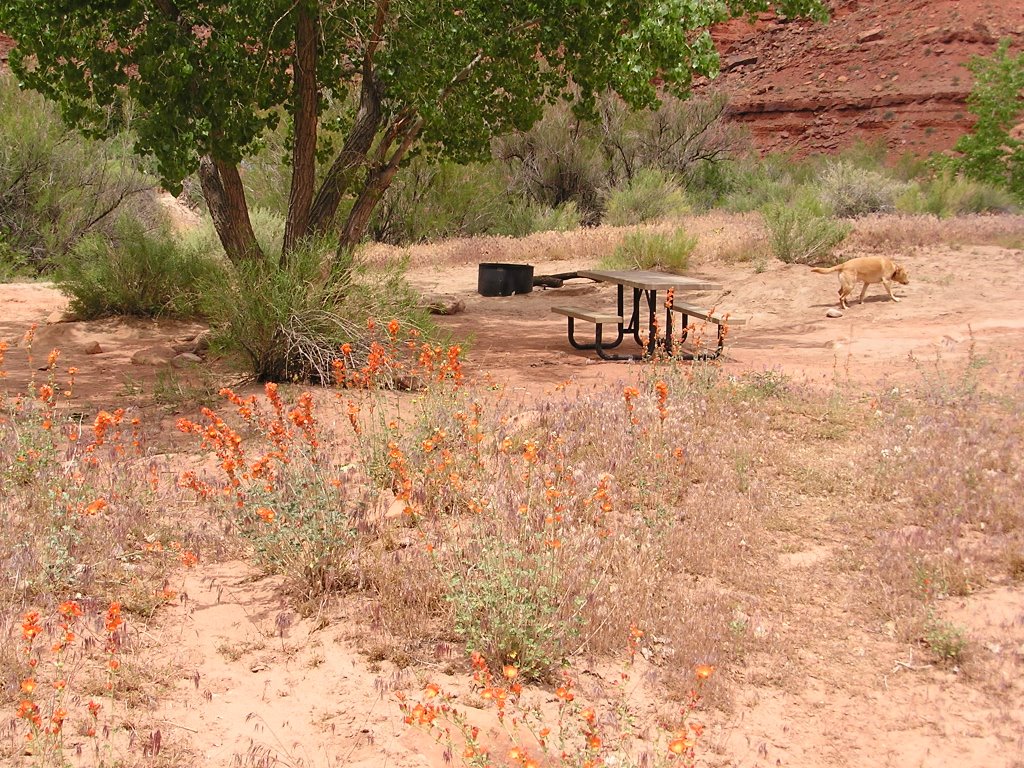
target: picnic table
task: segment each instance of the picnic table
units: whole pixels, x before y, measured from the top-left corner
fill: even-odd
[[[690,317],[700,318],[718,326],[718,346],[716,350],[683,354],[682,359],[711,359],[719,355],[724,344],[726,325],[742,325],[746,319],[732,317],[692,304],[675,301],[679,293],[718,290],[723,289],[720,284],[705,279],[644,270],[580,270],[578,276],[599,282],[613,284],[617,289],[616,309],[615,313],[595,311],[580,307],[558,306],[552,307],[552,311],[567,317],[569,342],[575,349],[596,351],[599,357],[606,360],[635,360],[643,356],[614,354],[607,351],[619,346],[627,335],[632,335],[639,346],[651,357],[660,345],[671,355],[673,340],[673,314],[682,315],[683,340],[686,338]],[[595,326],[595,342],[579,342],[575,337],[575,320],[590,322]],[[666,313],[663,335],[659,333],[658,316],[658,295],[660,291],[671,292],[670,297],[665,303]],[[615,339],[604,339],[604,325],[616,325]],[[631,289],[632,297],[628,319],[626,313],[626,288]],[[647,339],[641,336],[646,327]]]

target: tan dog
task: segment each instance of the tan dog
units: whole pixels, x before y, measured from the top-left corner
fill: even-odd
[[[863,303],[868,285],[874,283],[882,283],[890,298],[895,302],[900,301],[892,292],[892,281],[905,285],[909,283],[909,278],[904,268],[886,257],[874,256],[866,256],[852,259],[830,268],[812,268],[815,273],[827,273],[838,272],[840,282],[839,295],[841,308],[847,309],[846,297],[851,294],[857,281],[863,282],[863,286],[860,296],[860,303]]]

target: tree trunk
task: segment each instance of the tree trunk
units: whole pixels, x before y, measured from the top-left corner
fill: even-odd
[[[388,161],[371,170],[367,180],[356,201],[342,230],[339,245],[337,251],[339,255],[349,250],[359,243],[365,234],[372,213],[383,194],[389,186],[398,170],[402,161],[415,141],[423,127],[423,119],[418,117],[409,117],[409,124],[403,129],[395,129],[403,140]]]
[[[293,63],[293,76],[295,100],[293,160],[288,212],[283,242],[282,267],[287,264],[288,256],[300,240],[308,234],[315,179],[315,161],[318,115],[318,93],[316,73],[317,59],[316,16],[306,4],[300,3],[297,9],[295,41],[296,48]]]
[[[329,170],[312,205],[309,227],[310,234],[319,235],[326,233],[333,224],[342,196],[349,187],[356,172],[365,164],[367,155],[379,130],[382,118],[380,86],[370,66],[364,66],[359,108],[352,128],[348,135],[341,151]]]
[[[201,186],[217,233],[229,259],[236,264],[248,259],[255,259],[263,256],[255,237],[252,227],[240,177],[236,165],[216,160],[209,156],[204,156],[200,159],[199,174]]]

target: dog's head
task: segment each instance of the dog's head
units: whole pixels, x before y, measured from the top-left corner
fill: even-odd
[[[909,284],[909,277],[904,267],[900,265],[895,265],[895,267],[892,278],[896,282],[906,285]]]

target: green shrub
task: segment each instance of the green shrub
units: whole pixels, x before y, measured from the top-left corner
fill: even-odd
[[[777,258],[787,263],[813,264],[826,260],[851,231],[850,225],[838,221],[826,214],[824,207],[815,197],[805,192],[789,203],[775,203],[767,205],[762,211],[769,232],[772,249]]]
[[[60,263],[56,277],[57,284],[70,298],[70,308],[79,318],[90,319],[112,315],[155,316],[193,316],[201,314],[200,287],[221,283],[225,268],[205,251],[186,248],[164,229],[149,233],[138,220],[126,216],[119,219],[111,237],[95,233],[87,234]]]
[[[1018,208],[1012,195],[1003,188],[957,175],[947,169],[929,179],[909,185],[896,201],[896,209],[902,212],[916,214],[928,214],[943,217],[974,213],[1003,213],[1012,212]]]
[[[768,205],[787,201],[796,196],[801,185],[813,180],[814,174],[811,163],[798,160],[787,154],[783,155],[770,155],[764,158],[750,158],[729,166],[730,190],[723,200],[724,207],[732,212],[743,213],[762,209]]]
[[[624,188],[613,190],[608,197],[603,223],[615,226],[627,226],[684,214],[690,209],[680,185],[670,176],[655,169],[643,169],[636,174]]]
[[[111,232],[117,213],[129,204],[140,205],[143,192],[153,189],[154,183],[139,170],[129,151],[126,135],[104,142],[87,140],[63,124],[57,107],[34,92],[21,90],[12,75],[0,71],[0,249],[0,274],[47,272],[87,232]]]
[[[453,607],[456,632],[466,641],[467,649],[479,651],[488,659],[500,664],[515,664],[526,679],[543,679],[565,655],[570,639],[578,635],[579,627],[573,622],[564,620],[561,604],[559,582],[563,577],[558,570],[547,566],[542,555],[524,556],[524,552],[501,539],[481,541],[479,552],[474,553],[473,562],[463,573],[449,574],[450,587],[445,599]]]
[[[955,664],[962,662],[968,643],[965,629],[953,623],[938,618],[929,610],[925,628],[924,642],[942,663]]]
[[[373,239],[397,245],[485,234],[521,234],[510,230],[521,226],[523,204],[509,193],[507,181],[500,166],[494,163],[474,163],[463,165],[447,162],[429,162],[421,157],[403,169],[385,195],[372,220],[370,230]]]
[[[878,212],[890,212],[894,210],[897,196],[906,186],[879,172],[858,167],[845,161],[828,164],[819,184],[823,203],[832,209],[834,215],[844,218],[850,218]]]
[[[602,267],[610,269],[647,269],[658,268],[680,273],[687,268],[689,258],[697,245],[698,237],[687,234],[684,230],[680,229],[669,235],[653,232],[640,231],[627,234],[622,242],[608,258],[602,261]]]
[[[268,260],[255,260],[236,265],[226,281],[205,286],[202,304],[214,327],[213,344],[220,350],[240,356],[245,366],[259,381],[307,380],[317,382],[331,382],[333,362],[338,358],[340,345],[351,342],[357,349],[356,356],[365,355],[369,342],[368,319],[394,318],[407,328],[429,329],[429,317],[419,306],[419,298],[402,278],[403,264],[392,265],[387,270],[371,270],[353,263],[340,266],[327,280],[323,273],[323,256],[331,245],[320,241],[295,250],[284,267]]]
[[[546,207],[556,208],[570,200],[576,204],[584,223],[597,224],[601,215],[601,190],[609,184],[607,160],[601,149],[601,139],[597,126],[578,119],[566,105],[559,103],[547,109],[543,118],[528,131],[503,137],[494,143],[494,156],[504,165],[510,178],[510,188],[513,193]]]

